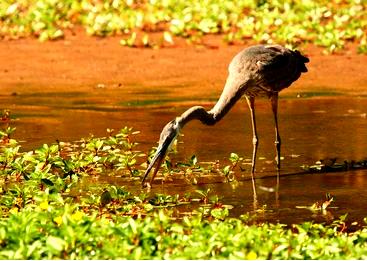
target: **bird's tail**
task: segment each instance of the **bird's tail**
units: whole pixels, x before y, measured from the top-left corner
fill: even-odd
[[[308,57],[303,56],[298,50],[296,50],[292,52],[294,53],[296,57],[299,62],[298,63],[298,67],[299,71],[304,73],[308,71],[306,65],[304,65],[310,61]]]

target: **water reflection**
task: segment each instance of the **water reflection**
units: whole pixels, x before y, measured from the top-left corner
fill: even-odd
[[[367,170],[359,170],[346,172],[315,174],[304,174],[284,176],[276,177],[267,177],[256,179],[257,191],[257,196],[256,209],[254,209],[254,201],[252,191],[252,185],[249,180],[245,181],[226,183],[216,183],[193,185],[182,182],[159,184],[155,184],[150,191],[151,195],[158,193],[172,195],[178,194],[182,197],[189,194],[194,198],[198,198],[202,197],[195,190],[209,191],[208,197],[219,195],[220,201],[224,204],[234,206],[230,211],[230,217],[238,217],[244,214],[250,214],[252,221],[257,223],[267,221],[288,224],[300,223],[305,221],[326,222],[330,222],[344,214],[348,214],[348,220],[353,221],[357,221],[362,225],[364,218],[367,214],[366,210],[367,196],[363,189],[367,184]],[[140,181],[131,183],[116,177],[101,177],[98,182],[116,185],[125,186],[134,193],[138,194],[142,193]],[[330,194],[333,199],[332,204],[325,210],[310,211],[314,203],[323,203],[326,199],[326,194]],[[182,212],[191,211],[200,207],[202,203],[194,203],[188,205],[184,205],[178,208]]]
[[[43,143],[51,143],[57,139],[70,141],[79,139],[92,133],[97,136],[105,136],[107,128],[119,129],[124,126],[130,126],[142,132],[138,139],[141,150],[145,151],[156,145],[161,129],[166,123],[185,110],[193,104],[203,104],[209,109],[213,103],[196,101],[192,99],[189,105],[184,101],[173,104],[150,107],[144,106],[121,106],[122,95],[118,95],[114,92],[101,94],[97,92],[92,94],[75,93],[75,95],[37,95],[0,97],[1,108],[9,108],[16,119],[11,124],[18,128],[14,136],[20,140],[25,140],[24,149],[31,149],[39,146]],[[333,98],[307,99],[280,99],[279,110],[279,125],[282,141],[283,171],[287,173],[299,170],[300,164],[311,163],[323,158],[358,159],[366,157],[367,138],[367,122],[366,118],[367,98],[335,97]],[[221,122],[214,126],[206,126],[198,122],[189,123],[183,131],[184,136],[180,137],[179,152],[176,159],[184,159],[194,154],[198,156],[200,161],[210,161],[227,158],[231,152],[236,152],[246,158],[251,158],[252,140],[250,117],[245,101],[240,101]],[[274,128],[270,107],[266,99],[256,101],[259,140],[258,162],[257,173],[274,172],[273,164],[268,163],[273,160],[275,155],[274,142]]]
[[[273,160],[275,156],[273,119],[267,99],[256,101],[257,124],[259,139],[259,144],[256,177],[273,176],[269,178],[257,179],[258,206],[266,205],[268,210],[261,218],[289,222],[302,221],[311,215],[313,219],[325,220],[330,218],[319,213],[313,214],[307,209],[296,209],[297,204],[307,206],[324,199],[326,192],[334,195],[337,208],[331,210],[333,216],[348,212],[353,217],[361,217],[367,215],[365,208],[367,197],[363,191],[367,182],[367,171],[356,171],[345,173],[332,173],[317,175],[281,176],[290,173],[299,173],[302,164],[312,164],[319,159],[330,158],[361,160],[366,158],[367,138],[367,98],[349,97],[324,97],[311,99],[303,98],[281,98],[279,102],[279,126],[282,139],[282,153],[283,159],[280,181],[279,194],[276,196],[276,172]],[[209,109],[213,104],[213,100],[204,101],[196,97],[189,97],[173,100],[168,91],[160,93],[162,105],[154,93],[140,93],[136,102],[131,102],[132,95],[114,90],[97,90],[91,93],[49,93],[26,95],[0,96],[1,109],[10,109],[14,119],[10,124],[17,129],[14,138],[26,141],[22,145],[24,150],[34,149],[44,143],[52,143],[57,139],[65,141],[77,140],[90,134],[97,136],[105,136],[107,128],[119,129],[126,125],[142,132],[137,138],[139,149],[146,152],[158,141],[159,133],[165,124],[194,104],[203,105]],[[245,101],[240,101],[221,122],[214,126],[206,126],[198,122],[189,123],[183,131],[184,135],[179,140],[178,153],[172,156],[173,161],[182,161],[195,154],[200,161],[226,160],[232,151],[249,160],[252,152],[250,115]],[[236,206],[230,213],[236,216],[253,209],[251,182],[245,181],[234,187],[232,183],[207,184],[196,187],[183,185],[175,187],[174,191],[183,192],[193,191],[198,188],[211,188],[213,192],[221,195],[227,204]],[[173,189],[160,187],[161,192],[169,192]],[[245,174],[249,177],[249,164]],[[150,101],[146,103],[142,99]]]

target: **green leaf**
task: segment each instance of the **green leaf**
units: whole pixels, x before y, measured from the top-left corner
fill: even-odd
[[[229,214],[229,212],[227,208],[223,207],[224,208],[215,208],[211,210],[210,214],[215,218],[220,220],[224,220]]]
[[[42,183],[48,186],[54,186],[54,184],[51,180],[46,178],[42,178],[41,181]]]
[[[64,250],[65,246],[66,246],[66,242],[62,239],[58,237],[50,236],[46,239],[46,245],[49,251],[50,251],[55,254],[57,254]]]
[[[166,30],[163,34],[163,37],[164,41],[165,41],[171,44],[174,44],[174,42],[171,34],[167,31]]]
[[[224,175],[228,175],[230,172],[231,166],[228,165],[223,168],[223,173]]]

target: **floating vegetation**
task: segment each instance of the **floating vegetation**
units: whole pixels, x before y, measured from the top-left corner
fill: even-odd
[[[367,1],[327,1],[323,0],[313,1],[260,1],[256,0],[224,1],[213,0],[201,1],[177,1],[173,0],[157,1],[121,1],[117,0],[109,1],[74,0],[57,1],[53,0],[1,1],[0,6],[0,37],[13,39],[29,36],[35,36],[42,41],[63,38],[66,30],[74,31],[75,26],[81,26],[89,35],[102,36],[117,35],[121,36],[120,45],[134,47],[138,46],[156,48],[166,45],[174,45],[174,36],[186,38],[189,42],[200,43],[203,35],[212,34],[223,34],[223,40],[229,44],[245,42],[249,40],[259,43],[278,43],[294,47],[308,43],[312,43],[324,48],[325,52],[330,53],[336,52],[344,49],[348,42],[357,42],[357,52],[367,53]],[[157,39],[151,39],[149,33],[156,33],[162,36]]]
[[[332,159],[319,160],[313,165],[302,165],[301,168],[307,172],[310,173],[319,173],[345,171],[363,169],[367,169],[367,160],[356,161],[354,160],[345,160],[341,162],[338,162],[336,158],[332,158]]]
[[[317,224],[312,222],[290,225],[262,223],[254,221],[255,217],[271,211],[265,205],[254,211],[249,210],[238,218],[231,218],[230,213],[233,206],[223,204],[219,196],[214,194],[211,189],[198,189],[191,194],[180,195],[174,194],[150,193],[144,190],[130,191],[125,187],[94,182],[104,175],[113,175],[120,178],[126,178],[132,183],[140,184],[140,178],[146,165],[146,155],[136,150],[137,143],[133,139],[138,132],[126,127],[116,132],[110,129],[107,136],[102,138],[90,137],[71,143],[59,141],[55,144],[46,144],[35,150],[22,152],[19,143],[13,139],[15,128],[7,126],[0,134],[0,259],[7,259],[363,259],[367,258],[367,227],[362,224],[348,222],[345,215],[337,219],[333,218],[329,224]],[[201,166],[195,156],[177,165],[182,175],[205,175],[210,172],[228,179],[242,158],[232,152],[229,158],[229,165],[222,168],[215,163],[205,167]],[[334,198],[328,194],[326,200],[308,207],[313,211],[327,212]],[[167,158],[164,171],[167,176],[171,175],[172,165]],[[8,111],[3,118],[6,126],[12,121]]]
[[[319,211],[324,211],[328,208],[331,208],[329,207],[334,200],[334,198],[328,193],[327,192],[325,201],[320,202],[316,202],[310,206],[296,206],[296,208],[300,208],[309,209],[309,210],[314,212]]]

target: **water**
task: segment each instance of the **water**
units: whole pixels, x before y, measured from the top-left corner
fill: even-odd
[[[363,170],[350,172],[304,175],[296,175],[303,170],[299,167],[304,164],[312,165],[319,159],[337,158],[341,162],[346,159],[351,160],[361,160],[367,158],[367,98],[338,96],[309,98],[281,97],[279,104],[279,124],[282,141],[282,168],[278,194],[260,189],[264,187],[273,189],[276,185],[276,174],[273,161],[275,154],[273,117],[267,99],[256,100],[256,111],[259,141],[256,177],[270,177],[258,180],[258,206],[266,205],[266,210],[260,219],[286,222],[297,222],[305,220],[325,220],[348,212],[351,217],[361,220],[367,214],[366,205],[367,199],[363,191],[367,182],[367,171]],[[156,145],[162,127],[169,121],[193,105],[203,105],[209,109],[215,100],[214,96],[207,100],[196,97],[175,98],[167,88],[150,92],[135,87],[122,90],[96,89],[92,92],[86,93],[78,92],[52,93],[15,94],[8,96],[0,96],[1,109],[6,108],[11,110],[14,120],[10,125],[17,128],[14,138],[24,141],[23,150],[34,149],[44,143],[53,143],[57,139],[64,141],[78,140],[91,134],[98,136],[106,136],[106,128],[118,130],[126,125],[142,132],[135,138],[139,145],[138,149],[147,152],[151,147]],[[252,151],[252,137],[250,117],[246,102],[241,100],[220,123],[214,126],[206,126],[198,122],[189,123],[183,131],[184,136],[179,138],[178,153],[172,156],[173,162],[184,160],[195,154],[201,162],[227,159],[232,151],[250,160]],[[172,191],[169,186],[175,186],[175,190],[182,193],[200,188],[211,188],[213,192],[222,195],[222,202],[235,206],[230,215],[237,216],[253,209],[251,181],[243,181],[234,186],[230,183],[217,183],[202,185],[197,187],[184,185],[168,185],[156,188],[160,192]],[[324,200],[326,192],[336,197],[329,214],[313,213],[306,209],[300,209],[295,206],[311,206],[314,202]],[[249,165],[243,174],[249,178]]]
[[[367,196],[363,189],[367,186],[366,170],[334,173],[293,175],[280,177],[277,190],[277,178],[264,178],[256,180],[257,188],[257,207],[255,210],[251,182],[223,183],[206,184],[197,186],[185,185],[187,186],[178,185],[174,187],[174,192],[183,195],[189,192],[194,196],[201,197],[194,192],[197,188],[205,191],[210,188],[210,195],[220,195],[222,202],[235,207],[229,212],[231,216],[236,217],[248,213],[255,217],[256,222],[268,221],[289,224],[298,223],[306,221],[325,222],[330,222],[344,214],[348,213],[348,220],[357,221],[363,225],[363,219],[367,214],[366,208]],[[310,208],[316,202],[321,203],[326,200],[326,194],[330,194],[333,198],[333,202],[327,210],[323,211],[311,211]],[[165,185],[163,186],[155,186],[153,190],[155,192],[170,194],[173,188],[169,186]],[[262,209],[265,211],[258,211]]]

